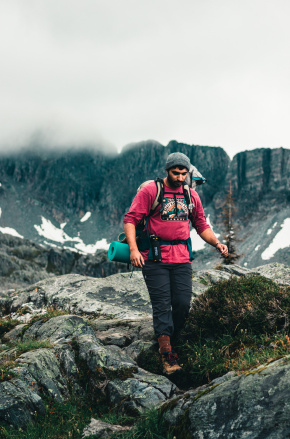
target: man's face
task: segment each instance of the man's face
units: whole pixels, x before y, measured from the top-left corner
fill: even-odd
[[[168,171],[167,172],[167,177],[171,186],[176,187],[180,187],[183,183],[187,175],[188,171],[186,168],[180,169],[177,167],[175,168],[173,168]]]

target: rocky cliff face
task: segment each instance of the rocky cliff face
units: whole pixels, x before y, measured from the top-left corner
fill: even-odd
[[[241,152],[234,157],[231,163],[222,189],[214,196],[213,207],[215,221],[218,225],[221,221],[219,216],[224,199],[225,191],[232,181],[233,194],[237,210],[236,219],[240,241],[237,245],[240,253],[245,254],[239,262],[249,267],[253,267],[268,262],[278,262],[289,263],[290,257],[289,247],[290,243],[288,238],[290,231],[288,220],[290,216],[290,150],[281,148],[277,149],[259,149]]]
[[[122,230],[121,226],[124,213],[129,207],[139,185],[149,179],[165,176],[164,163],[168,154],[177,151],[184,152],[208,179],[208,184],[201,188],[200,195],[205,205],[210,203],[226,176],[229,160],[227,154],[220,148],[214,148],[170,142],[166,148],[157,142],[147,141],[126,148],[120,155],[108,156],[90,151],[73,151],[62,153],[37,154],[33,151],[25,151],[20,154],[0,158],[0,206],[2,210],[1,227],[13,227],[21,236],[40,242],[44,242],[34,225],[44,228],[42,216],[60,230],[61,223],[66,223],[64,230],[68,236],[57,241],[73,247],[82,240],[87,245],[102,239],[116,239],[116,234]],[[87,211],[92,213],[90,220],[81,224],[80,220]],[[48,231],[40,235],[51,241]]]
[[[0,157],[0,225],[2,232],[11,233],[6,227],[13,228],[20,235],[39,243],[50,245],[55,244],[62,248],[72,248],[84,253],[94,253],[99,248],[105,248],[110,241],[115,239],[122,230],[123,215],[129,207],[139,185],[147,180],[165,176],[164,163],[168,154],[178,151],[184,152],[207,179],[207,183],[197,189],[215,233],[222,233],[221,219],[220,215],[226,190],[231,180],[238,210],[236,218],[239,228],[238,234],[241,241],[237,244],[239,253],[244,254],[239,263],[252,267],[270,262],[282,262],[290,263],[289,241],[286,235],[290,232],[290,150],[282,148],[274,149],[259,149],[238,153],[231,162],[222,148],[188,145],[172,141],[165,147],[154,140],[126,146],[121,154],[108,156],[102,153],[88,150],[44,153],[45,152],[25,151],[17,155],[8,155]],[[195,268],[200,269],[206,264],[213,266],[219,261],[218,256],[209,247],[196,252]],[[202,249],[201,241],[197,236],[196,249]]]
[[[279,210],[289,207],[290,199],[290,150],[281,148],[277,149],[259,149],[238,153],[231,162],[229,168],[225,183],[232,181],[233,193],[237,203],[238,212],[237,216],[240,222],[244,225],[248,224],[252,216],[259,214],[261,218],[270,211]],[[222,203],[224,191],[220,191],[215,197],[214,208],[218,211]]]

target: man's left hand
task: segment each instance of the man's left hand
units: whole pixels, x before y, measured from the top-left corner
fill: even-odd
[[[228,249],[226,245],[219,243],[216,247],[216,248],[221,254],[221,256],[227,257],[228,255]]]

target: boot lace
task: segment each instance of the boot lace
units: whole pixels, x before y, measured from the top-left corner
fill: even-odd
[[[168,353],[166,357],[166,360],[170,366],[175,366],[177,363],[178,357],[176,353]]]

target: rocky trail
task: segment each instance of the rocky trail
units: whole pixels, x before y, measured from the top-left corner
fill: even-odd
[[[11,295],[2,295],[0,300],[2,312],[1,325],[2,337],[0,349],[0,432],[9,429],[25,430],[27,426],[45,413],[48,398],[63,404],[72,399],[93,399],[105,398],[107,405],[116,412],[120,419],[125,416],[134,418],[154,407],[162,411],[166,423],[176,438],[282,438],[288,437],[290,433],[290,407],[288,402],[290,393],[290,354],[239,375],[234,372],[230,372],[196,389],[180,389],[165,376],[152,373],[140,367],[139,357],[142,352],[156,350],[149,297],[141,273],[116,273],[105,278],[92,278],[76,274],[71,274],[47,278]],[[276,263],[249,270],[236,265],[215,269],[200,271],[193,274],[193,299],[221,280],[228,280],[233,276],[242,277],[256,274],[273,280],[281,286],[290,285],[290,268]],[[133,427],[106,423],[94,418],[80,433],[84,437],[108,438],[117,433],[124,433]],[[11,331],[7,330],[9,322],[14,322]]]

